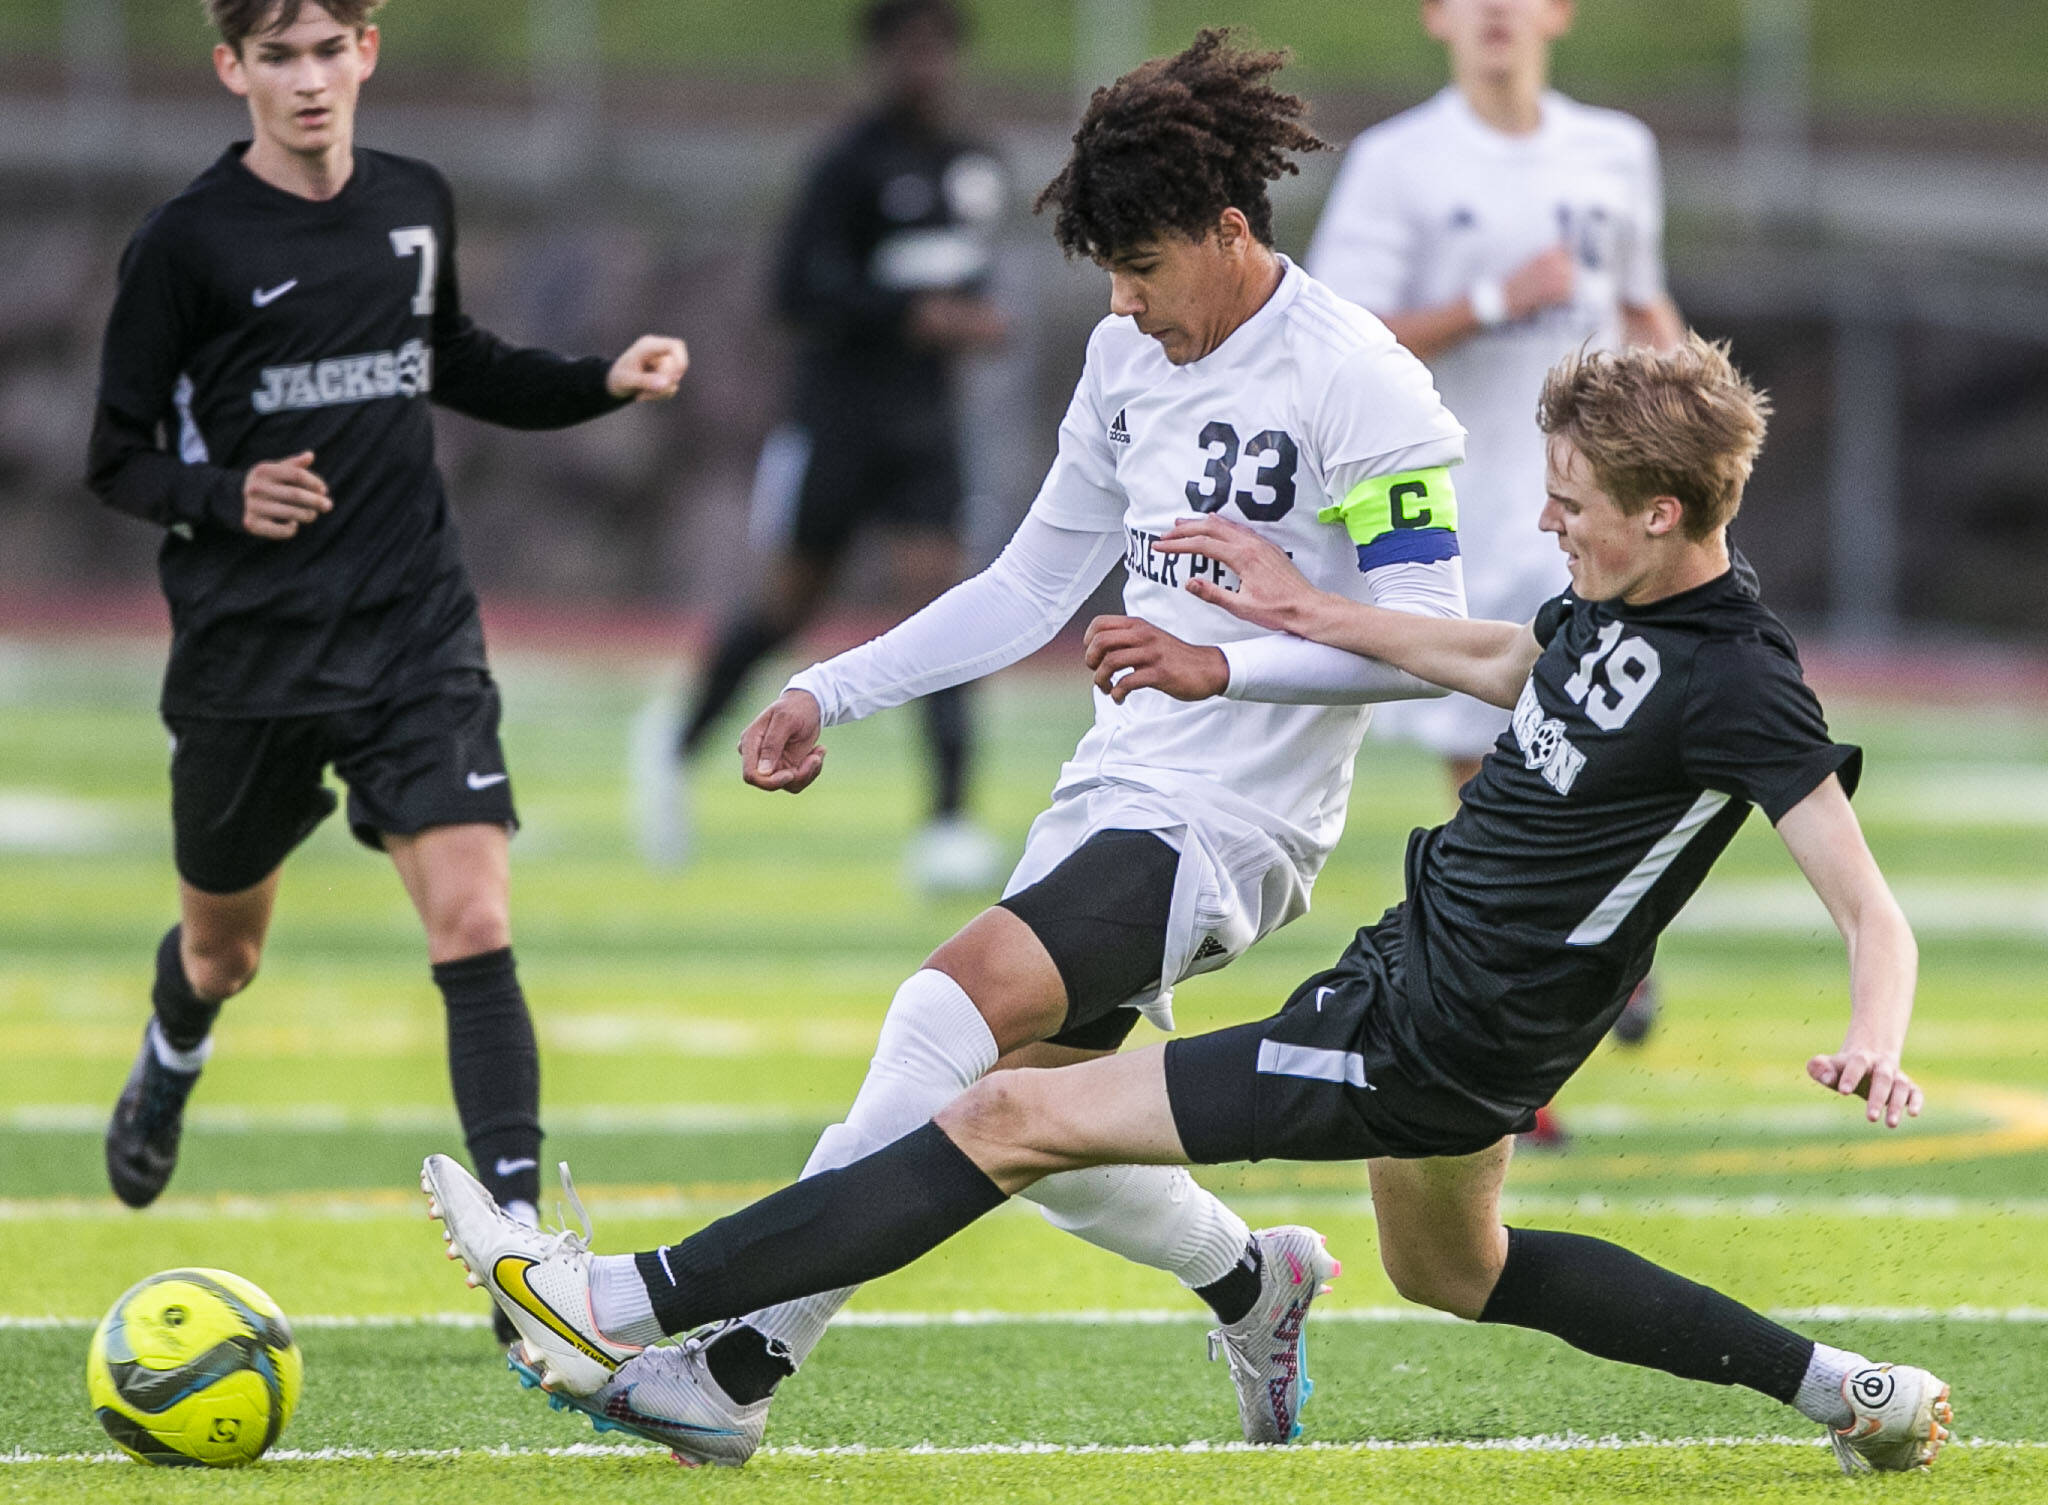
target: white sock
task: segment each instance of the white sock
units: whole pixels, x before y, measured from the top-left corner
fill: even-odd
[[[1812,1358],[1792,1403],[1803,1415],[1818,1423],[1837,1428],[1849,1425],[1853,1420],[1853,1412],[1844,1394],[1843,1382],[1850,1373],[1868,1363],[1861,1355],[1816,1343]]]
[[[601,1333],[618,1343],[646,1346],[659,1342],[664,1336],[634,1254],[599,1256],[593,1258],[589,1292],[592,1316]]]
[[[1095,1167],[1052,1175],[1026,1189],[1021,1195],[1037,1203],[1048,1222],[1112,1253],[1170,1272],[1192,1289],[1221,1279],[1243,1259],[1250,1232],[1246,1223],[1179,1166],[1123,1165]]]
[[[188,1050],[179,1050],[171,1046],[165,1038],[159,1023],[153,1019],[148,1033],[154,1055],[160,1064],[171,1071],[189,1075],[200,1072],[209,1059],[213,1048],[213,1042],[210,1034],[196,1046]]]
[[[805,1167],[806,1178],[866,1156],[924,1124],[995,1066],[997,1045],[977,1007],[955,980],[937,970],[923,969],[902,984],[891,1003],[867,1075],[844,1121],[825,1130]],[[747,1316],[745,1324],[787,1346],[792,1365],[800,1365],[815,1348],[831,1319],[853,1294],[851,1287],[776,1306]]]

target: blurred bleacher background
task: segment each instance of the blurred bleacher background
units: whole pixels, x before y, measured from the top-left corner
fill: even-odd
[[[1680,307],[1774,390],[1779,413],[1737,534],[1781,611],[1837,646],[2048,649],[2048,3],[2016,0],[1580,0],[1578,27],[1557,54],[1559,87],[1642,115],[1662,139],[1669,197],[1668,263]],[[366,97],[359,140],[436,161],[457,186],[465,304],[501,334],[574,352],[610,351],[644,328],[683,334],[695,358],[684,399],[560,435],[510,435],[441,413],[442,454],[478,583],[496,599],[658,613],[715,614],[749,577],[744,504],[758,441],[777,417],[784,347],[766,312],[766,251],[808,153],[863,94],[848,24],[858,0],[392,0],[382,15],[386,58]],[[99,341],[119,249],[141,216],[247,131],[243,109],[214,83],[199,0],[0,0],[0,598],[32,614],[38,603],[142,600],[151,587],[155,532],[99,508],[80,483]],[[1412,0],[976,0],[971,113],[1015,173],[1000,285],[1020,337],[970,374],[977,552],[991,554],[1030,500],[1106,286],[1093,267],[1065,265],[1027,204],[1060,162],[1079,98],[1141,57],[1182,46],[1199,24],[1238,23],[1297,54],[1292,79],[1335,144],[1441,86],[1443,57],[1421,34]],[[1328,153],[1278,191],[1280,248],[1303,248],[1337,159]]]

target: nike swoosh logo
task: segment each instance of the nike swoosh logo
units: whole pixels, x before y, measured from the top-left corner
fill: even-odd
[[[510,1176],[520,1171],[537,1168],[537,1160],[530,1157],[512,1158],[500,1157],[495,1163],[495,1174],[501,1177]]]
[[[617,1359],[597,1349],[529,1286],[526,1275],[537,1262],[521,1256],[506,1255],[500,1257],[493,1266],[491,1280],[508,1298],[579,1352],[603,1365],[609,1371],[615,1371],[619,1365]]]
[[[509,778],[507,773],[482,774],[475,772],[469,772],[466,777],[467,786],[472,790],[482,790],[504,782]]]
[[[1334,988],[1327,986],[1319,986],[1316,1001],[1316,1010],[1320,1013],[1324,1001],[1327,996],[1334,992]]]
[[[293,278],[270,289],[257,289],[252,292],[252,304],[258,308],[264,308],[293,289],[298,285],[298,279]]]

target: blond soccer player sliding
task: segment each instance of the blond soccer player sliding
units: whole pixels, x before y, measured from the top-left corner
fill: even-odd
[[[608,1424],[688,1448],[699,1412],[661,1348],[637,1356],[605,1335],[648,1317],[672,1335],[770,1303],[877,1277],[914,1259],[1044,1176],[1098,1164],[1365,1159],[1384,1264],[1403,1296],[1467,1319],[1539,1329],[1600,1357],[1765,1393],[1825,1427],[1845,1470],[1902,1470],[1930,1463],[1952,1424],[1948,1385],[1920,1367],[1873,1361],[1794,1332],[1717,1292],[1595,1237],[1503,1226],[1498,1202],[1515,1132],[1584,1062],[1651,961],[1657,939],[1754,807],[1771,820],[1848,942],[1850,1017],[1844,1040],[1806,1061],[1809,1078],[1892,1130],[1921,1109],[1922,1093],[1900,1063],[1915,985],[1916,945],[1850,811],[1862,755],[1832,740],[1789,638],[1725,536],[1764,433],[1767,404],[1716,347],[1694,338],[1674,352],[1587,353],[1553,370],[1539,405],[1550,465],[1540,524],[1562,547],[1573,584],[1525,624],[1418,618],[1319,591],[1271,544],[1215,516],[1183,521],[1157,547],[1210,561],[1184,588],[1222,613],[1342,648],[1513,709],[1513,744],[1493,751],[1451,821],[1410,839],[1405,896],[1269,1019],[1083,1065],[990,1074],[921,1127],[869,1156],[790,1187],[673,1245],[628,1256],[593,1256],[573,1234],[542,1236],[503,1216],[452,1159],[431,1157],[422,1176],[452,1246],[526,1335],[514,1359]],[[1425,501],[1395,486],[1355,492],[1341,510],[1358,530],[1427,526]]]

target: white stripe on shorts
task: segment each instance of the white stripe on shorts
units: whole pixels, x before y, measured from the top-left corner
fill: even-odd
[[[765,439],[756,467],[749,500],[749,543],[757,552],[775,553],[792,543],[798,506],[812,455],[812,440],[808,431],[798,425],[785,423],[775,428]]]
[[[1280,1043],[1269,1039],[1260,1043],[1256,1068],[1259,1074],[1283,1075],[1343,1083],[1362,1089],[1367,1087],[1363,1058],[1359,1053]]]

